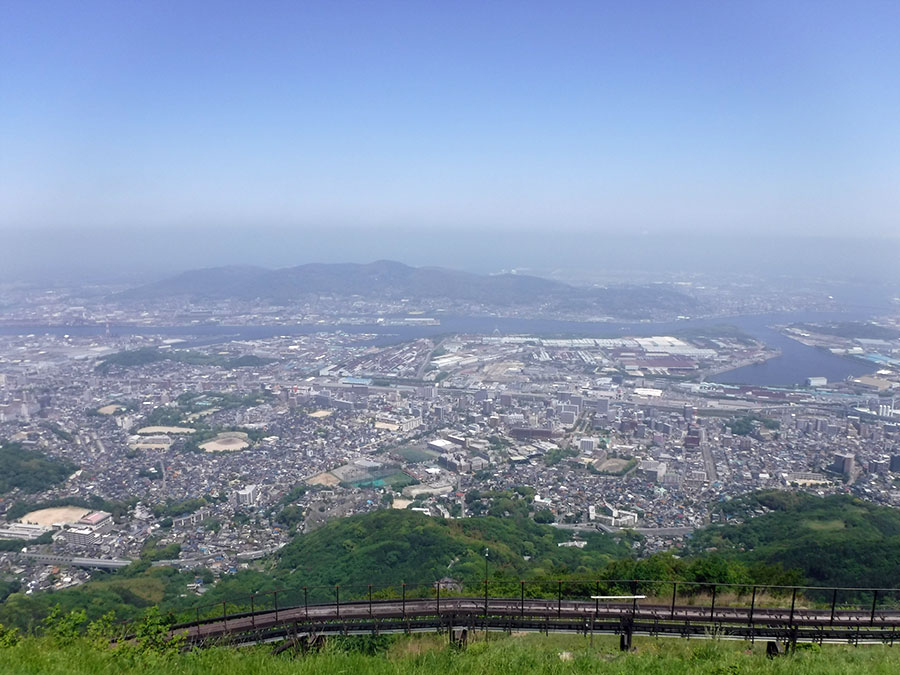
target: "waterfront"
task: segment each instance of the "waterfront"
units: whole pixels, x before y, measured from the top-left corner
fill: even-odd
[[[781,350],[781,355],[765,361],[748,365],[718,374],[711,381],[730,384],[744,384],[770,386],[785,386],[804,385],[808,377],[824,377],[832,382],[873,372],[876,367],[854,359],[834,355],[823,349],[805,345],[769,327],[755,327],[745,331],[769,346]]]
[[[334,332],[353,334],[371,334],[370,344],[380,346],[431,336],[460,333],[469,334],[519,334],[596,337],[643,336],[677,334],[726,326],[731,326],[781,352],[780,356],[755,364],[720,373],[710,380],[722,383],[767,386],[787,386],[802,385],[808,377],[825,377],[832,382],[872,372],[876,368],[853,359],[837,356],[818,348],[807,346],[778,332],[772,326],[800,322],[861,319],[858,315],[810,312],[692,319],[670,322],[579,322],[548,319],[527,319],[484,317],[442,317],[440,325],[318,324],[230,326],[222,325],[161,326],[129,325],[109,326],[111,334],[159,335],[191,338],[180,346],[198,346],[238,339],[262,339],[278,336]],[[85,336],[105,334],[107,327],[100,325],[0,325],[0,334],[43,334]]]

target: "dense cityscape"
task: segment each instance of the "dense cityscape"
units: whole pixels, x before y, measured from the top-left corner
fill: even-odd
[[[900,422],[893,406],[900,379],[900,335],[895,322],[791,323],[775,327],[779,334],[827,358],[838,358],[857,373],[835,381],[813,374],[791,387],[724,383],[737,368],[758,368],[783,356],[780,350],[727,324],[689,325],[679,336],[555,337],[518,333],[445,333],[439,319],[414,310],[398,316],[395,307],[382,308],[392,319],[345,330],[341,303],[321,328],[295,333],[276,325],[271,335],[250,338],[237,329],[218,334],[203,332],[212,325],[236,326],[244,316],[212,313],[172,332],[128,331],[146,315],[118,316],[116,327],[83,319],[67,324],[42,314],[46,331],[21,335],[22,316],[12,312],[0,342],[0,434],[10,450],[40,453],[72,469],[58,484],[37,489],[13,487],[0,500],[0,537],[28,544],[0,554],[0,573],[30,593],[79,585],[101,570],[127,566],[150,547],[164,552],[153,564],[199,571],[191,590],[202,594],[216,578],[250,568],[301,533],[309,533],[330,520],[383,508],[411,509],[448,519],[523,510],[536,520],[571,532],[571,545],[579,546],[582,531],[629,532],[637,555],[681,547],[694,530],[722,518],[721,503],[760,489],[802,490],[821,495],[848,492],[880,504],[900,507]],[[397,335],[397,326],[421,333]]]
[[[604,2],[209,1],[0,0],[0,675],[320,675],[618,675],[900,674],[900,1]]]

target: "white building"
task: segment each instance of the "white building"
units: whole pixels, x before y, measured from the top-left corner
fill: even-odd
[[[254,484],[251,484],[236,492],[236,498],[238,505],[247,506],[251,506],[255,504],[258,497],[258,486]]]

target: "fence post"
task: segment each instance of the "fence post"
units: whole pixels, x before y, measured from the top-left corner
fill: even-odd
[[[440,579],[437,583],[436,600],[436,610],[440,618],[440,592],[441,584]]]
[[[637,580],[632,580],[631,584],[632,594],[634,596],[632,600],[632,622],[636,614],[637,597]],[[629,639],[629,646],[630,644],[630,637]]]
[[[309,617],[308,612],[308,587],[304,585],[303,589],[304,593],[304,599],[305,617],[307,621]]]
[[[878,594],[878,589],[873,589],[873,601],[870,618],[870,626],[874,625],[874,622],[877,602]]]
[[[368,586],[368,596],[369,612],[370,618],[373,614],[372,609],[372,586],[370,583]]]
[[[223,600],[223,626],[226,630],[227,628],[227,620],[226,605],[226,601]]]
[[[830,625],[833,626],[835,615],[836,600],[838,589],[834,587],[833,592],[831,607]]]
[[[670,615],[670,621],[674,620],[675,612],[675,608],[677,593],[677,589],[678,583],[676,580],[673,584],[673,588],[671,608]]]
[[[562,580],[558,580],[558,617],[562,616],[561,615],[561,598]]]
[[[717,592],[717,584],[714,584],[713,587],[711,605],[711,611],[710,618],[714,623],[715,604]]]
[[[790,639],[790,646],[791,652],[795,652],[797,640],[797,629],[794,625],[794,615],[795,603],[797,591],[797,587],[793,587],[789,629]]]
[[[198,625],[199,626],[200,620],[199,606],[196,609],[196,622]],[[199,633],[199,628],[198,626],[198,635]]]
[[[336,614],[337,618],[340,618],[340,609],[339,592],[340,586],[336,584],[335,588],[336,606]]]
[[[793,586],[792,593],[791,609],[790,611],[789,626],[791,627],[793,626],[794,618],[795,602],[796,598],[797,588]]]
[[[484,581],[484,616],[486,620],[488,612],[488,581],[486,578]]]
[[[524,580],[520,580],[520,617],[524,617],[524,604],[525,582]]]
[[[278,615],[277,590],[273,591],[274,602],[275,618],[276,624],[278,621]]]
[[[754,585],[752,589],[751,608],[750,607],[749,619],[748,624],[752,626],[754,617],[755,607],[755,598],[756,600],[757,587]]]
[[[599,604],[600,586],[600,582],[598,579],[595,583],[595,596],[597,596],[595,599],[595,615],[599,613]]]
[[[254,598],[254,594],[250,594],[251,612],[251,625],[255,630],[255,611]]]
[[[405,620],[406,614],[405,615],[406,592],[406,586],[405,582],[402,582],[402,616]]]

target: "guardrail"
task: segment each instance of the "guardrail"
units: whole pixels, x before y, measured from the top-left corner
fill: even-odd
[[[488,630],[536,630],[582,632],[614,632],[629,638],[633,633],[703,638],[707,633],[739,639],[776,638],[794,644],[798,641],[893,642],[900,619],[900,588],[828,587],[620,579],[590,580],[583,579],[529,580],[485,579],[475,583],[426,582],[386,585],[358,584],[270,589],[199,605],[175,618],[170,628],[198,645],[213,640],[246,642],[284,639],[288,634],[441,631],[457,625]],[[610,604],[603,595],[629,595],[630,602]]]
[[[658,604],[664,598],[669,606],[707,606],[712,614],[717,608],[734,607],[796,609],[798,600],[806,606],[827,607],[833,612],[839,609],[868,609],[872,617],[879,608],[900,608],[900,588],[791,586],[759,584],[742,584],[641,579],[621,579],[591,580],[582,579],[522,580],[490,579],[472,583],[428,582],[402,582],[382,585],[360,584],[302,586],[291,588],[270,589],[194,606],[191,611],[197,621],[203,616],[221,615],[217,610],[221,607],[227,616],[227,606],[250,612],[266,608],[266,598],[271,597],[271,609],[276,610],[280,601],[281,607],[333,603],[339,609],[341,602],[382,599],[418,599],[426,597],[440,597],[441,591],[473,591],[477,586],[484,598],[555,599],[560,607],[563,599],[583,599],[588,596],[626,592],[631,595],[643,594]]]

